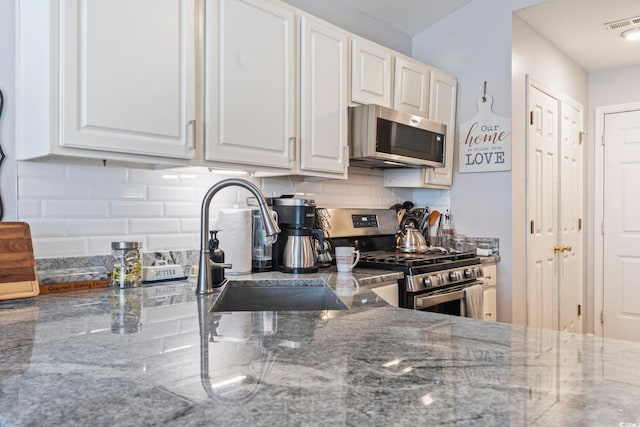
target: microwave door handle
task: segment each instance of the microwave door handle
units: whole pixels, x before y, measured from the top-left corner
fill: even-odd
[[[465,294],[464,290],[460,290],[452,292],[440,294],[421,297],[422,296],[416,296],[414,300],[415,306],[417,309],[421,309],[431,307],[440,304],[460,299],[464,299]]]

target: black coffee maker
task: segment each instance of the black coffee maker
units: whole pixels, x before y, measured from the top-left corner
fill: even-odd
[[[278,214],[278,224],[282,231],[273,247],[273,264],[277,270],[289,273],[312,273],[318,270],[315,247],[313,239],[316,238],[322,241],[322,232],[314,227],[316,223],[316,206],[314,200],[294,198],[285,196],[271,199],[273,203],[273,208]]]

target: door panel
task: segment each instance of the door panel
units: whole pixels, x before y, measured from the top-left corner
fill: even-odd
[[[560,232],[559,245],[563,247],[560,265],[560,281],[559,286],[560,296],[559,329],[578,333],[582,332],[581,317],[578,312],[578,306],[581,302],[583,293],[582,286],[582,258],[583,250],[582,231],[580,226],[583,206],[583,195],[582,147],[580,140],[580,131],[582,127],[582,110],[564,101],[561,104],[562,119],[560,145]]]
[[[528,149],[528,180],[527,197],[530,226],[528,237],[527,308],[528,326],[534,327],[556,329],[558,322],[558,298],[557,287],[558,279],[555,249],[558,232],[558,172],[559,105],[558,101],[535,87],[529,86],[529,107],[533,114],[533,120],[529,130]]]
[[[286,5],[263,0],[219,0],[208,2],[206,10],[205,116],[205,156],[207,160],[289,169],[292,161],[295,139],[295,11]]]
[[[60,2],[62,13],[62,108],[62,146],[183,158],[194,158],[192,122],[195,118],[195,0],[65,0]],[[153,20],[148,18],[153,10]]]
[[[604,182],[604,271],[604,335],[608,337],[640,341],[640,285],[638,280],[640,274],[640,199],[637,195],[640,182],[640,111],[629,111],[605,115],[604,147],[605,151]]]
[[[301,129],[300,160],[302,170],[315,170],[323,172],[345,173],[347,168],[347,111],[348,46],[346,32],[317,20],[303,16],[300,21],[301,25]]]

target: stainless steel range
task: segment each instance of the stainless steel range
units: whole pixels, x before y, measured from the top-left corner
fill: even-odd
[[[357,267],[399,271],[406,277],[398,282],[398,299],[400,307],[465,316],[465,288],[482,283],[482,274],[481,262],[474,252],[463,252],[449,253],[445,249],[431,247],[424,253],[406,253],[395,250],[394,242],[398,224],[396,212],[385,209],[339,209],[319,208],[318,213],[319,222],[332,246],[354,246],[362,252]]]

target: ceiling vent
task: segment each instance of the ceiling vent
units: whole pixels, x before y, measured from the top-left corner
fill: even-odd
[[[637,17],[628,18],[607,23],[603,24],[606,29],[610,30],[614,30],[623,29],[632,26],[640,24],[640,16],[635,16]]]

